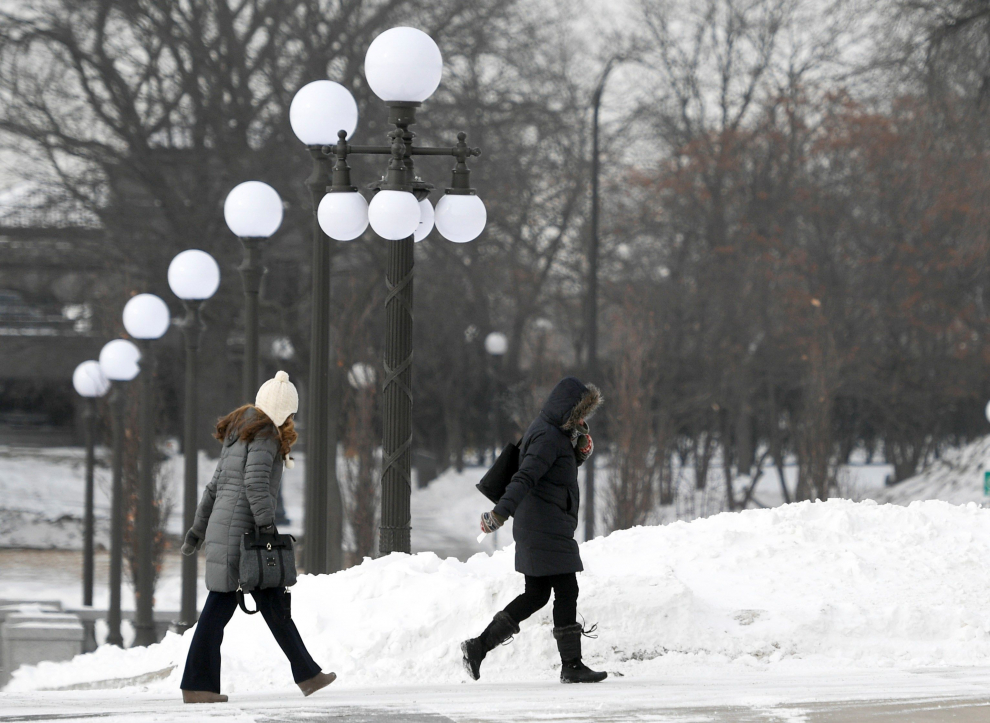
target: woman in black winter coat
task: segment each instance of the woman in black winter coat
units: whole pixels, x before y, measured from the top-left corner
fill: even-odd
[[[274,532],[274,510],[284,466],[293,467],[289,451],[297,438],[292,419],[298,407],[298,395],[285,372],[280,371],[259,390],[255,405],[240,407],[218,421],[216,435],[223,445],[215,474],[205,489],[191,529],[186,534],[181,553],[192,556],[205,544],[206,560],[206,585],[209,591],[191,643],[180,687],[185,703],[215,703],[227,701],[227,696],[220,694],[221,645],[225,626],[238,606],[240,542],[244,534],[258,528],[264,532]],[[336,674],[322,672],[307,650],[291,617],[287,591],[279,588],[266,588],[251,591],[257,607],[278,643],[289,660],[294,680],[306,696],[332,683]]]
[[[519,624],[547,604],[552,590],[554,595],[553,630],[562,662],[561,681],[566,683],[598,682],[607,678],[607,673],[593,671],[581,662],[582,626],[576,620],[578,585],[576,575],[583,567],[574,533],[577,527],[580,496],[577,478],[578,467],[594,450],[587,421],[602,402],[599,390],[571,376],[559,381],[549,396],[538,418],[530,426],[520,443],[520,466],[494,509],[482,515],[481,528],[491,534],[512,515],[516,570],[525,576],[525,591],[498,614],[479,637],[463,642],[461,646],[467,671],[475,681],[480,678],[480,666],[487,653],[519,632]]]

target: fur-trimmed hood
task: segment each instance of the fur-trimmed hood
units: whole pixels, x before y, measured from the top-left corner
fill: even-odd
[[[585,385],[575,377],[566,377],[559,382],[550,394],[540,414],[550,423],[565,431],[573,429],[581,419],[588,420],[602,403],[603,399],[600,390],[592,384]]]

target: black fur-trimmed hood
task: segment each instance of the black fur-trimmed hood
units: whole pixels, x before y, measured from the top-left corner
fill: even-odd
[[[593,385],[586,385],[574,377],[566,377],[557,384],[549,396],[542,410],[542,416],[550,423],[565,431],[573,429],[581,419],[588,420],[601,404],[603,400],[599,389]]]

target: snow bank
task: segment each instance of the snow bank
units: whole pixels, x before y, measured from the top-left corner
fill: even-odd
[[[680,664],[730,661],[769,666],[786,659],[807,658],[872,667],[988,664],[990,653],[990,510],[931,501],[903,507],[834,500],[824,503],[805,503],[623,531],[581,546],[587,571],[580,576],[579,613],[599,626],[599,639],[585,641],[585,656],[589,664],[629,676],[658,674]],[[303,576],[294,590],[294,617],[317,663],[338,673],[340,685],[461,681],[458,641],[480,632],[491,616],[523,589],[509,549],[459,562],[430,553],[388,556],[331,576]],[[125,679],[177,667],[149,687],[172,691],[178,686],[191,632],[146,649],[124,651],[107,647],[63,664],[48,663],[16,672],[8,691],[56,687],[114,678]],[[231,692],[290,687],[290,668],[259,617],[237,614],[228,627],[223,650],[224,691]],[[549,607],[526,622],[514,642],[493,652],[483,666],[485,681],[553,680],[557,664]]]
[[[984,470],[990,469],[990,435],[958,448],[951,448],[945,451],[941,458],[930,465],[917,475],[897,485],[883,490],[872,496],[878,501],[904,505],[916,500],[938,499],[958,504],[973,502],[986,503],[983,480]]]

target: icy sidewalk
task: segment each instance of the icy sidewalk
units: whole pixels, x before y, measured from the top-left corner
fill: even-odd
[[[990,704],[986,691],[990,668],[943,668],[914,671],[823,668],[813,663],[792,661],[773,666],[756,666],[740,663],[674,665],[656,678],[633,680],[624,677],[589,686],[565,686],[555,682],[506,684],[486,682],[442,685],[392,685],[330,688],[306,700],[294,689],[233,695],[229,703],[211,706],[182,706],[177,690],[152,692],[134,689],[112,691],[0,693],[0,723],[25,720],[102,721],[113,723],[299,723],[529,723],[536,721],[615,723],[637,721],[694,723],[867,723],[883,721],[981,723],[986,720]]]
[[[686,665],[732,663],[770,670],[799,660],[832,671],[847,667],[909,670],[929,666],[990,666],[990,509],[927,501],[904,507],[833,500],[628,530],[581,545],[587,571],[580,576],[580,614],[599,625],[599,639],[584,641],[587,662],[630,681],[662,678]],[[512,549],[459,562],[429,553],[384,557],[330,576],[303,576],[294,590],[293,615],[316,661],[340,676],[334,687],[461,683],[458,641],[478,633],[492,615],[522,590],[522,577],[513,571]],[[107,647],[64,664],[43,664],[18,671],[6,691],[19,692],[158,673],[161,679],[146,684],[150,692],[175,692],[190,637],[185,636],[170,635],[160,645],[126,651]],[[284,689],[291,683],[287,664],[261,620],[238,614],[228,627],[224,645],[223,688],[230,695]],[[559,673],[549,607],[525,623],[513,642],[492,652],[482,668],[485,683],[552,683]]]

